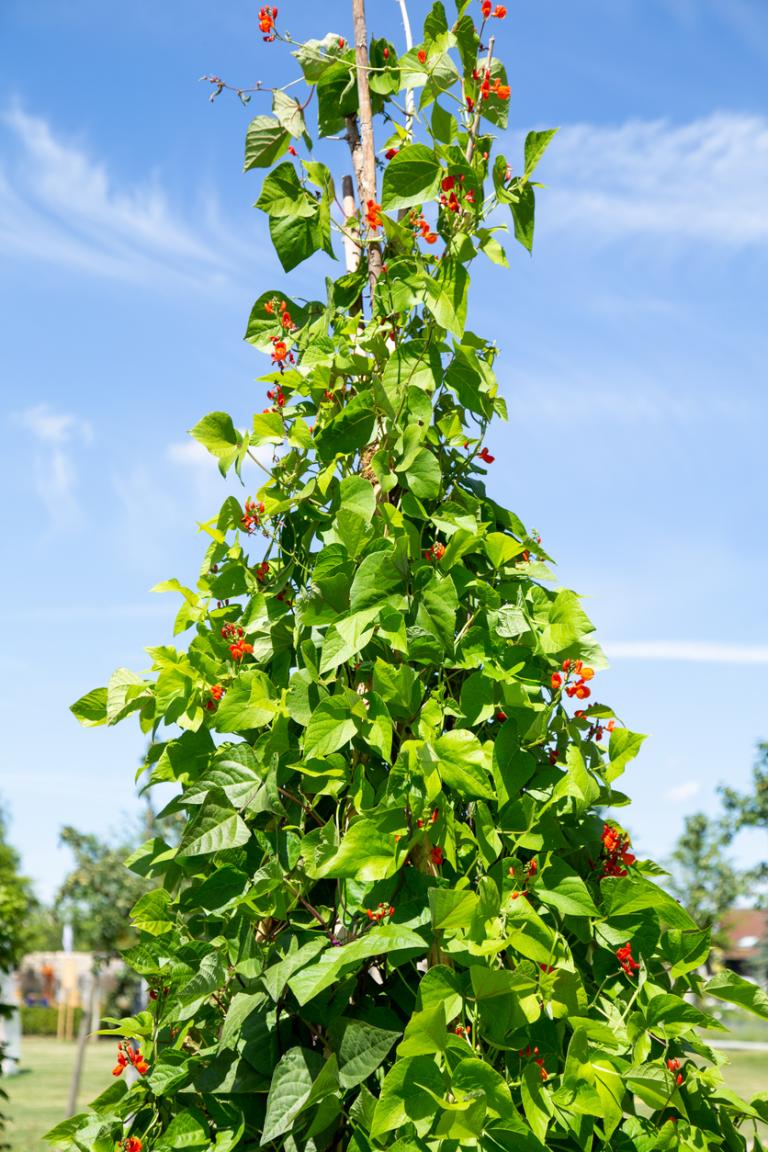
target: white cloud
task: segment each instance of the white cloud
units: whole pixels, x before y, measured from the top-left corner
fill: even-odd
[[[610,660],[671,661],[723,664],[768,664],[768,645],[745,645],[698,641],[655,641],[617,642],[606,641],[601,644]]]
[[[36,439],[44,443],[63,444],[75,438],[89,443],[92,438],[92,428],[88,421],[72,414],[55,412],[44,402],[19,412],[16,416],[16,422],[33,434]]]
[[[0,139],[0,251],[117,279],[152,282],[161,274],[182,277],[191,285],[218,285],[227,279],[238,255],[235,240],[220,226],[213,203],[204,207],[199,220],[187,221],[172,207],[155,179],[123,189],[118,187],[105,165],[92,157],[83,147],[62,139],[45,119],[31,115],[16,104],[0,115],[0,125],[6,126],[5,140]]]
[[[768,243],[768,118],[744,113],[719,112],[683,125],[664,120],[630,121],[616,127],[581,124],[564,126],[551,145],[541,169],[548,186],[544,201],[547,226],[559,225],[591,240],[630,234],[737,247]]]
[[[695,780],[688,780],[682,782],[678,785],[666,791],[665,795],[665,799],[674,803],[682,803],[697,796],[701,789],[701,785],[699,781]]]
[[[77,473],[71,448],[72,442],[90,443],[93,435],[90,423],[75,414],[54,411],[44,402],[14,414],[13,420],[16,424],[31,434],[37,444],[33,457],[33,474],[36,493],[47,508],[55,503],[56,515],[52,522],[60,528],[70,527],[80,519],[81,511],[77,497]]]

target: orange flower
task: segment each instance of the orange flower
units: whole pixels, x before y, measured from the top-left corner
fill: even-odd
[[[427,61],[427,54],[424,49],[420,49],[417,53],[417,58],[420,63],[423,64]]]
[[[556,690],[560,688],[562,684],[562,677],[559,672],[554,672],[551,677],[551,685],[553,690]]]
[[[367,206],[365,216],[366,222],[371,231],[376,232],[382,225],[381,206],[371,199],[367,201]]]
[[[495,18],[500,19],[504,19],[507,14],[507,10],[505,6],[501,5],[496,5],[491,14]]]

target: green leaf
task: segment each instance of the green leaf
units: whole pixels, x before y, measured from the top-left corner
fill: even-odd
[[[403,925],[387,924],[377,926],[362,936],[342,946],[326,949],[317,960],[291,976],[287,982],[300,1004],[304,1004],[335,983],[347,970],[356,969],[376,955],[386,956],[391,964],[395,963],[399,955],[404,959],[420,955],[427,951],[428,946],[420,935]]]
[[[541,881],[536,887],[536,898],[542,902],[557,909],[564,915],[598,917],[600,914],[583,879],[572,868],[554,857],[543,871]]]
[[[439,188],[442,170],[439,160],[435,152],[422,144],[412,144],[404,147],[388,164],[384,173],[382,191],[382,207],[386,210],[405,208],[422,203],[435,196]]]
[[[362,393],[351,398],[336,416],[320,429],[315,439],[318,452],[323,460],[330,460],[337,454],[347,454],[366,447],[369,442],[373,431],[375,416],[369,395]]]
[[[141,897],[132,908],[130,914],[132,922],[138,930],[153,935],[163,935],[174,927],[173,919],[169,914],[169,908],[171,901],[170,893],[162,889],[154,889]]]
[[[439,463],[433,453],[427,448],[421,448],[405,472],[405,477],[409,488],[418,499],[433,499],[439,496],[442,483],[442,475]]]
[[[710,979],[704,987],[705,993],[718,999],[735,1004],[764,1019],[768,1019],[768,994],[757,984],[745,979],[731,971],[723,971]]]
[[[261,727],[270,723],[274,717],[277,710],[277,703],[272,698],[273,686],[266,674],[258,669],[248,669],[241,672],[228,690],[220,704],[215,715],[215,726],[219,732],[238,732]]]
[[[529,180],[552,139],[556,135],[557,129],[539,131],[531,131],[527,134],[524,147],[525,167],[525,177]]]
[[[535,195],[533,187],[528,183],[523,183],[518,190],[518,198],[510,203],[514,226],[515,237],[528,252],[532,252],[534,233]]]
[[[343,837],[337,851],[319,870],[319,875],[340,878],[356,878],[364,883],[384,879],[394,874],[397,869],[396,844],[393,831],[382,831],[374,821],[363,818],[350,825]]]
[[[290,1131],[296,1119],[310,1096],[314,1082],[322,1070],[324,1061],[320,1053],[297,1047],[286,1052],[279,1062],[273,1074],[267,1099],[266,1114],[260,1142],[261,1146],[268,1144]]]
[[[445,785],[457,792],[459,796],[469,799],[475,798],[492,799],[494,794],[489,777],[489,760],[476,736],[465,730],[454,730],[439,737],[434,743],[434,750],[438,760],[438,770]]]
[[[210,1147],[211,1138],[207,1122],[202,1114],[193,1109],[186,1109],[174,1116],[169,1125],[153,1146],[160,1152],[172,1152],[176,1149],[206,1149]]]
[[[466,321],[469,278],[467,271],[461,263],[446,258],[442,260],[437,273],[434,277],[425,274],[420,280],[425,294],[425,304],[438,323],[459,339],[463,336]]]
[[[312,716],[306,729],[304,739],[304,754],[306,758],[327,756],[339,750],[348,744],[357,733],[357,724],[352,715],[349,702],[342,696],[333,696],[322,701]]]
[[[312,216],[294,215],[270,216],[269,221],[270,236],[283,269],[289,272],[316,252],[321,250],[334,257],[333,249],[331,244],[330,219],[327,202],[316,206],[317,210]]]
[[[248,127],[246,136],[244,172],[259,167],[270,167],[287,149],[290,138],[288,133],[278,120],[271,116],[261,115],[253,119]]]
[[[350,606],[353,611],[359,611],[378,604],[387,596],[402,586],[402,576],[395,562],[392,550],[388,548],[371,553],[362,560],[352,583],[350,594]]]
[[[371,1133],[372,1139],[379,1139],[384,1134],[410,1122],[416,1123],[417,1128],[426,1121],[429,1127],[436,1109],[435,1098],[442,1099],[445,1089],[445,1079],[432,1056],[417,1056],[397,1061],[385,1078],[375,1110]]]
[[[197,816],[189,824],[181,842],[178,852],[179,856],[184,857],[207,855],[243,845],[250,839],[250,832],[246,824],[233,809],[210,798],[205,803]]]
[[[397,1054],[399,1059],[444,1051],[447,1043],[447,1023],[444,1003],[437,1003],[414,1013],[406,1026],[404,1038],[398,1047]]]
[[[273,111],[283,129],[296,139],[300,138],[307,132],[302,107],[296,100],[280,89],[276,89],[273,93]]]
[[[89,692],[69,707],[72,712],[83,727],[92,727],[104,725],[107,719],[107,687],[100,687]]]
[[[366,1079],[380,1066],[399,1037],[399,1032],[378,1027],[361,1020],[342,1018],[332,1025],[330,1031],[330,1043],[338,1058],[339,1064],[339,1080],[342,1088],[347,1089],[355,1087]]]
[[[460,891],[451,889],[431,888],[429,892],[429,902],[433,929],[443,931],[460,928],[469,928],[472,922],[478,907],[478,896],[473,892],[465,889]]]
[[[213,412],[202,418],[190,431],[190,434],[220,461],[220,466],[229,467],[236,457],[241,442],[241,438],[234,427],[231,417],[227,413],[219,412]]]

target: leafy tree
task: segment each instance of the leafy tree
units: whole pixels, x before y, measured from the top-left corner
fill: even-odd
[[[20,856],[7,840],[7,818],[0,808],[0,973],[12,971],[30,944],[29,923],[30,914],[38,905],[31,881],[20,873]]]
[[[53,909],[60,939],[60,926],[66,923],[72,924],[75,946],[79,949],[99,953],[105,957],[119,954],[120,949],[135,943],[135,935],[130,922],[131,909],[148,888],[147,882],[130,871],[124,862],[129,849],[125,844],[110,844],[94,835],[80,832],[69,825],[61,831],[61,842],[70,848],[74,857],[74,868],[64,879],[55,897]]]
[[[282,282],[259,295],[245,337],[269,362],[264,376],[268,405],[243,432],[226,413],[211,412],[192,431],[227,473],[261,465],[263,484],[242,504],[231,496],[205,528],[210,540],[196,589],[172,580],[159,587],[182,595],[175,634],[192,633],[186,647],[154,646],[150,679],[122,670],[73,706],[83,724],[116,723],[131,714],[157,739],[146,764],[146,783],[175,782],[186,825],[177,847],[155,836],[133,854],[131,867],[159,882],[132,910],[142,941],[126,955],[154,989],[149,1011],[114,1024],[135,1045],[118,1049],[117,1081],[91,1111],[62,1124],[50,1137],[59,1147],[147,1149],[283,1149],[287,1152],[512,1150],[745,1148],[750,1107],[719,1087],[719,1073],[695,1029],[713,1022],[686,998],[701,988],[709,935],[653,881],[655,866],[635,859],[624,831],[598,811],[626,800],[613,786],[642,743],[593,694],[595,673],[605,662],[575,593],[555,587],[542,542],[486,492],[488,424],[505,410],[496,379],[497,343],[467,327],[470,268],[476,258],[509,263],[498,237],[507,210],[517,239],[531,250],[536,168],[553,132],[529,132],[521,161],[506,158],[494,137],[507,126],[510,89],[493,35],[503,28],[504,6],[460,0],[454,18],[437,2],[426,17],[420,42],[401,54],[387,36],[368,37],[363,0],[352,0],[354,40],[340,34],[290,46],[306,88],[300,100],[293,79],[269,93],[273,109],[250,122],[245,169],[268,168],[257,202],[286,273],[342,235],[349,255],[347,271],[325,281],[323,299],[291,299]],[[347,142],[358,200],[324,163],[307,155],[315,136]],[[728,974],[707,983],[707,993],[768,1013],[754,986]],[[272,7],[258,17],[267,43],[283,40]],[[393,12],[389,2],[373,8],[385,31]],[[130,1063],[140,1074],[130,1090],[119,1073]]]
[[[20,873],[20,857],[7,840],[7,821],[4,811],[0,807],[0,979],[14,968],[28,947],[29,941],[28,923],[30,913],[37,905],[30,880]],[[5,1119],[0,1110],[0,1149],[8,1147],[3,1138]],[[0,1002],[0,1015],[8,1015],[11,1007]],[[2,1075],[3,1049],[0,1044],[0,1075]],[[0,1088],[0,1107],[6,1097],[5,1092]]]
[[[728,787],[721,787],[720,792],[726,815],[726,827],[731,839],[744,829],[756,829],[768,831],[768,741],[758,745],[757,758],[753,767],[751,790],[743,793]],[[763,888],[768,880],[768,861],[763,861],[748,873],[747,881],[757,889]]]
[[[726,942],[719,930],[724,914],[732,908],[743,887],[743,881],[726,853],[731,838],[721,822],[710,820],[703,812],[686,817],[684,828],[672,854],[672,891],[683,903],[700,926],[716,930],[716,942],[722,945]]]

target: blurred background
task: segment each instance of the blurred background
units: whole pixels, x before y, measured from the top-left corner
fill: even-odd
[[[581,592],[612,666],[597,679],[595,692],[649,739],[623,781],[634,805],[620,813],[639,852],[670,865],[676,891],[716,927],[723,957],[743,971],[765,978],[766,763],[768,664],[765,505],[768,213],[768,6],[758,0],[542,0],[510,12],[498,35],[513,87],[507,154],[519,159],[526,130],[561,126],[542,164],[534,258],[510,241],[511,272],[478,265],[472,324],[499,337],[501,380],[511,419],[491,432],[490,490],[541,533],[563,583]],[[285,283],[254,210],[259,177],[240,173],[245,127],[262,106],[224,93],[212,106],[202,75],[211,72],[238,86],[284,81],[285,49],[260,40],[256,3],[137,0],[122,8],[89,0],[4,0],[0,8],[0,328],[3,637],[0,890],[24,917],[25,1001],[42,1010],[78,977],[52,969],[67,924],[71,951],[106,957],[122,944],[133,891],[108,886],[126,849],[144,839],[155,817],[133,787],[144,744],[137,725],[85,731],[70,717],[69,704],[122,666],[143,670],[146,646],[169,639],[177,604],[148,590],[163,578],[194,579],[205,545],[195,525],[214,514],[228,489],[212,461],[185,433],[207,410],[227,409],[242,426],[263,403],[263,357],[241,342],[251,303],[263,290]],[[281,24],[301,40],[333,30],[349,37],[347,2],[280,4]],[[396,0],[369,0],[370,32],[401,41]],[[328,264],[319,256],[293,273],[297,294],[314,295]],[[45,1028],[74,1035],[83,988],[66,996],[71,1018],[54,1006]],[[98,995],[131,999],[114,972]],[[339,174],[348,168],[343,144],[327,154]],[[428,5],[409,0],[415,27]],[[50,1058],[49,1079],[63,1062]]]

